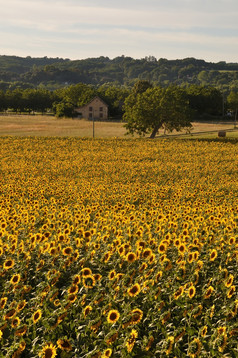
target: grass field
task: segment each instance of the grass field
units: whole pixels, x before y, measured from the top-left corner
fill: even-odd
[[[237,170],[238,166],[237,143],[170,139],[151,140],[114,138],[98,139],[69,137],[65,138],[43,137],[9,137],[1,137],[0,146],[0,358],[140,358],[238,358],[238,298],[237,294],[238,232],[238,191]]]
[[[68,137],[66,136],[75,137],[93,137],[93,123],[85,120],[71,119],[56,119],[55,117],[47,116],[10,115],[8,116],[0,116],[0,136],[6,136],[10,135],[15,136],[47,136]],[[185,132],[178,133],[174,132],[165,136],[173,136],[178,135],[181,137],[191,138],[198,137],[216,138],[219,130],[227,130],[227,137],[238,137],[238,129],[234,130],[234,122],[193,122],[193,129],[190,135],[185,134]],[[124,127],[124,123],[114,122],[95,122],[94,133],[96,138],[125,137],[126,133],[126,129]],[[157,137],[163,137],[165,132],[161,129]],[[128,139],[132,136],[126,136]]]

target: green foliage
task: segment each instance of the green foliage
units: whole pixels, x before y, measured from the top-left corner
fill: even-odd
[[[231,91],[227,98],[228,105],[230,110],[236,111],[238,107],[238,92]]]
[[[60,118],[65,117],[73,117],[74,111],[74,106],[70,103],[65,101],[61,101],[61,102],[55,104],[54,107],[54,112],[56,116],[56,117]]]
[[[174,86],[166,89],[161,87],[149,88],[144,92],[136,94],[136,91],[132,91],[125,102],[125,113],[123,118],[127,122],[125,126],[130,134],[136,133],[142,135],[151,132],[151,138],[154,138],[158,130],[162,127],[170,132],[174,130],[179,131],[183,128],[187,127],[187,128],[191,127],[191,113],[187,96],[185,90]]]
[[[193,85],[187,88],[187,90],[189,98],[189,102],[192,109],[196,111],[196,113],[201,114],[206,113],[212,115],[222,115],[223,103],[223,96],[221,92],[217,89],[213,87],[209,86],[209,87]]]
[[[54,58],[34,58],[28,57],[24,58],[13,56],[0,56],[0,81],[4,82],[4,86],[11,86],[12,83],[18,83],[22,87],[26,83],[35,87],[42,87],[53,90],[57,88],[65,87],[73,84],[82,83],[100,86],[106,83],[117,85],[123,85],[132,86],[139,80],[151,82],[155,85],[167,86],[172,83],[179,85],[196,84],[216,87],[222,89],[227,93],[231,90],[238,90],[238,64],[222,62],[212,63],[192,58],[187,58],[180,60],[157,59],[152,56],[147,56],[142,59],[134,59],[130,57],[120,56],[110,60],[108,57],[101,56],[97,58],[89,58],[82,60],[73,60]]]

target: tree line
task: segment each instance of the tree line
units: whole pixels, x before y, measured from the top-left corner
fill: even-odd
[[[33,58],[29,56],[25,58],[14,56],[0,56],[0,89],[4,90],[20,88],[24,89],[31,88],[41,88],[52,90],[79,83],[84,83],[89,85],[100,86],[104,84],[109,84],[119,86],[127,86],[131,87],[139,80],[146,80],[150,82],[155,86],[167,87],[171,84],[182,86],[182,87],[193,84],[198,85],[215,87],[223,91],[226,95],[231,91],[238,91],[238,63],[228,63],[221,61],[217,63],[207,62],[201,59],[189,58],[173,60],[169,60],[164,58],[157,59],[153,56],[147,56],[141,59],[136,59],[122,55],[112,59],[102,56],[95,58],[89,58],[81,60],[76,60],[42,57],[44,58]]]
[[[190,120],[204,118],[205,115],[210,116],[219,116],[224,118],[228,111],[230,115],[234,115],[236,121],[238,104],[238,92],[231,91],[227,97],[219,89],[209,86],[192,85],[185,87],[175,85],[171,85],[166,87],[158,86],[154,86],[151,82],[144,80],[140,80],[135,83],[133,87],[118,86],[107,84],[98,87],[81,83],[69,86],[52,91],[45,89],[29,89],[0,90],[0,111],[12,111],[18,113],[52,112],[58,117],[74,117],[76,108],[84,105],[97,95],[103,99],[109,106],[109,116],[115,118],[120,118],[127,122],[128,131],[132,133],[136,132],[140,134],[144,134],[151,130],[156,133],[156,128],[163,126],[168,130],[179,130],[183,127],[189,126]]]

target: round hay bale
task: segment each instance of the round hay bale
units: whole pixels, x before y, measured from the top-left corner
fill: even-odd
[[[226,131],[218,131],[218,137],[226,137]]]

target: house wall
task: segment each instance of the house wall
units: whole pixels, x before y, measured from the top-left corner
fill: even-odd
[[[105,103],[100,100],[100,98],[96,98],[91,101],[91,102],[84,106],[76,109],[75,111],[79,114],[79,117],[89,119],[101,119],[99,120],[107,119],[108,117],[108,108],[105,104]]]

